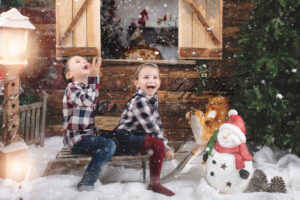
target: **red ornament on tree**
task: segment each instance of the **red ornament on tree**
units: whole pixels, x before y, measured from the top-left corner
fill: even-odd
[[[143,10],[140,14],[140,19],[139,17],[138,24],[139,24],[144,27],[146,25],[146,21],[149,20],[148,14],[146,10],[144,8]]]

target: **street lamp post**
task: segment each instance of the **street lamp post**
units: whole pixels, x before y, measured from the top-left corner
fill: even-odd
[[[19,68],[27,64],[27,47],[29,31],[35,29],[35,28],[30,22],[28,17],[23,16],[17,9],[13,8],[8,11],[1,14],[0,19],[0,66],[4,74],[4,121],[3,126],[4,130],[2,138],[2,143],[0,147],[0,161],[1,165],[0,170],[0,178],[11,178],[19,181],[24,179],[27,166],[27,146],[21,138],[19,134],[19,103],[20,83],[18,73]]]

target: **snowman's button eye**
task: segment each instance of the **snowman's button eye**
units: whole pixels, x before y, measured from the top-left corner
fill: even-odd
[[[214,176],[214,172],[210,172],[210,175],[213,176]]]
[[[216,164],[216,161],[214,160],[211,162],[214,164]]]

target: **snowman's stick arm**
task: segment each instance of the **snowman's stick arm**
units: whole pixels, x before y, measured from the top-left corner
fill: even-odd
[[[206,153],[207,151],[210,156],[211,154],[211,152],[214,147],[217,140],[217,136],[219,132],[219,130],[216,130],[213,134],[208,142],[206,147],[205,149]]]

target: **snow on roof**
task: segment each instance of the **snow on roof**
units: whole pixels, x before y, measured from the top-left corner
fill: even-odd
[[[8,12],[1,13],[0,18],[0,27],[15,28],[25,29],[29,29],[34,30],[35,28],[36,27],[32,24],[30,22],[28,17],[22,15],[16,8],[13,8],[7,11]]]

